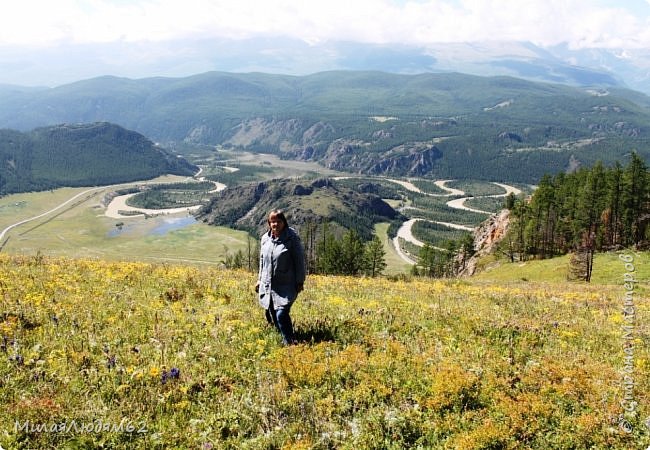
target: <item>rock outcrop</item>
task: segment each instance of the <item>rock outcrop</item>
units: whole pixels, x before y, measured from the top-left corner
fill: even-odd
[[[494,252],[498,244],[504,237],[508,230],[510,220],[509,217],[509,210],[505,209],[500,212],[492,216],[481,224],[474,232],[474,244],[475,254],[465,262],[463,270],[459,272],[459,276],[472,276],[476,271],[478,262],[480,258]]]

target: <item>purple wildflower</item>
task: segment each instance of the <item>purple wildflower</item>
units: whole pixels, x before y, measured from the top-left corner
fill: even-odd
[[[108,369],[114,368],[116,365],[116,357],[117,356],[113,355],[109,357],[108,356],[106,365]]]
[[[180,369],[179,369],[175,367],[173,369],[172,367],[168,373],[165,369],[162,373],[161,378],[162,385],[163,384],[167,384],[165,383],[169,380],[175,379],[179,379],[180,375]]]

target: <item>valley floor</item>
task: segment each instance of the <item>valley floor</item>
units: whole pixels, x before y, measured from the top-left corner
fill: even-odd
[[[45,205],[31,209],[35,215],[9,224],[3,224],[2,215],[4,209],[0,209],[0,227],[5,226],[0,231],[0,248],[10,251],[18,241],[15,239],[9,243],[5,238],[11,230],[24,225],[38,224],[27,231],[47,224],[53,218],[61,214],[73,215],[75,207],[87,208],[99,196],[113,189],[122,188],[129,185],[118,185],[80,190],[68,190],[70,198],[60,198],[59,203]],[[128,198],[134,194],[115,196],[106,207],[100,203],[96,208],[103,209],[103,213],[107,218],[134,223],[144,216],[169,215],[181,215],[188,214],[201,206],[163,209],[145,209],[132,207],[127,204]],[[390,251],[395,253],[405,263],[410,265],[415,264],[417,258],[404,249],[400,243],[400,238],[419,246],[424,244],[411,233],[411,227],[415,221],[429,219],[415,218],[406,221],[399,230]],[[462,190],[446,186],[452,180],[439,180],[434,183],[438,188],[447,192],[443,194],[427,194],[408,181],[392,179],[384,179],[401,186],[413,192],[438,197],[465,195]],[[59,230],[58,234],[63,241],[71,243],[69,251],[63,254],[73,256],[70,252],[80,251],[79,256],[86,254],[83,249],[94,245],[88,241],[81,245],[72,244],[76,240],[73,236],[63,237],[66,233]],[[447,205],[456,209],[479,212],[488,215],[489,212],[466,207],[463,203],[469,198],[478,198],[471,196],[448,201]],[[172,181],[186,181],[185,177],[166,177],[157,180],[128,184],[132,185],[153,184]],[[29,198],[28,194],[18,194],[4,199],[7,205],[6,211],[10,212],[12,203],[24,202],[21,198]],[[499,183],[493,183],[505,190],[503,194],[484,196],[488,197],[504,197],[511,192],[516,193],[520,192],[517,188]],[[453,228],[472,229],[467,226],[448,222],[432,221]],[[217,252],[223,260],[227,252],[236,252],[236,247],[229,246]],[[67,231],[78,232],[79,222],[70,222]],[[186,255],[182,260],[206,260],[196,255]],[[33,242],[27,247],[21,247],[23,252],[30,248],[39,251],[37,242]],[[225,184],[215,182],[215,191],[226,189]],[[18,240],[26,241],[24,231],[18,234]],[[131,252],[121,250],[118,254],[128,257]],[[44,244],[43,251],[47,252],[50,247],[58,247]],[[202,169],[194,178],[201,180]],[[137,250],[133,256],[142,256],[141,250]],[[97,256],[105,255],[101,249]],[[389,272],[394,272],[394,269],[389,268]],[[352,177],[335,177],[339,179]],[[113,235],[108,229],[108,235]],[[229,167],[231,173],[234,168]]]

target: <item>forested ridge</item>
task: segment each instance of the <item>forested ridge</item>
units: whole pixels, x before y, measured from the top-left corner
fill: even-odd
[[[583,168],[571,173],[559,173],[553,176],[545,175],[530,199],[510,197],[506,203],[511,212],[512,224],[507,237],[502,243],[502,249],[512,259],[548,258],[572,252],[576,253],[576,264],[580,273],[579,277],[588,279],[594,252],[631,247],[647,248],[650,241],[650,174],[647,166],[637,153],[632,153],[626,166],[617,163],[610,168],[598,163],[590,168]]]
[[[79,125],[62,125],[39,128],[27,133],[11,130],[0,130],[0,195],[19,192],[45,190],[65,186],[83,186],[102,185],[147,179],[168,173],[191,176],[198,169],[186,161],[171,154],[140,134],[109,123],[95,123]]]

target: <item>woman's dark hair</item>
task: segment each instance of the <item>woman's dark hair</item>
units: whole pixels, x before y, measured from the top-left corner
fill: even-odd
[[[289,228],[288,222],[284,213],[282,210],[273,210],[268,214],[267,219],[267,224],[271,225],[270,224],[270,221],[271,217],[275,217],[281,221],[283,222],[285,228]]]

